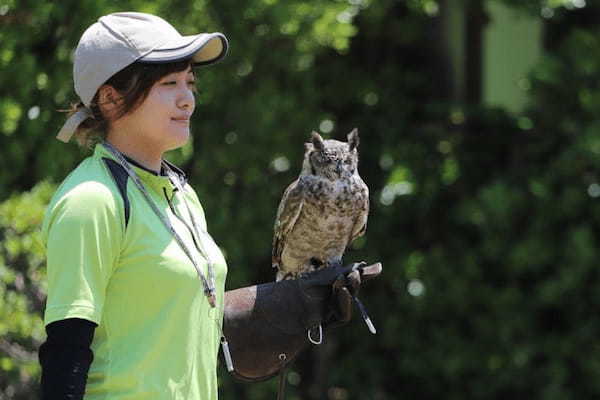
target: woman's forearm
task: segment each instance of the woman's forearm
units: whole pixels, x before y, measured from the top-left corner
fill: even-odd
[[[61,399],[78,400],[83,399],[89,368],[93,360],[93,353],[90,347],[93,337],[96,324],[84,319],[71,318],[51,323],[46,328],[48,338],[39,348],[39,358],[42,369],[41,382],[41,400],[50,400]]]

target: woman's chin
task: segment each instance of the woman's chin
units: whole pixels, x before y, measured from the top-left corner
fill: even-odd
[[[167,151],[176,149],[182,147],[187,144],[188,140],[189,142],[190,134],[189,129],[184,132],[178,132],[173,134],[172,139],[169,144]]]

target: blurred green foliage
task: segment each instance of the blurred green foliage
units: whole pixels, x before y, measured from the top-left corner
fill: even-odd
[[[134,10],[159,14],[185,33],[216,29],[227,34],[232,45],[229,57],[217,66],[199,70],[198,106],[193,123],[194,142],[169,156],[187,171],[207,211],[209,229],[226,254],[230,268],[227,286],[233,288],[273,279],[270,263],[271,228],[281,193],[299,172],[303,146],[312,129],[341,140],[355,126],[360,129],[361,174],[371,189],[371,212],[367,234],[349,250],[346,260],[383,261],[384,275],[363,287],[361,296],[380,332],[371,337],[358,318],[346,327],[328,335],[324,345],[303,355],[290,373],[288,399],[482,399],[531,398],[549,400],[599,397],[600,321],[594,314],[600,304],[600,274],[596,265],[600,235],[600,210],[595,203],[600,195],[600,87],[600,28],[583,17],[599,15],[597,4],[580,9],[581,1],[501,0],[512,7],[539,15],[545,8],[546,28],[552,44],[528,80],[530,106],[518,116],[480,105],[450,103],[446,70],[436,34],[444,2],[429,0],[350,0],[346,1],[256,0],[135,1],[86,0],[53,2],[1,0],[0,5],[0,201],[0,399],[28,399],[35,396],[39,371],[35,351],[44,337],[41,319],[44,296],[44,257],[37,238],[42,212],[55,186],[83,158],[83,152],[53,139],[65,117],[56,111],[75,101],[71,80],[71,53],[84,29],[99,16],[113,11]],[[224,370],[220,371],[221,399],[261,399],[275,396],[277,380],[256,384],[235,383]]]
[[[17,399],[33,398],[40,367],[37,358],[37,349],[45,337],[41,315],[45,299],[45,259],[44,250],[39,238],[40,232],[38,228],[42,221],[45,207],[53,193],[55,186],[42,181],[30,191],[19,195],[15,195],[0,204],[0,237],[2,241],[0,245],[0,398]]]

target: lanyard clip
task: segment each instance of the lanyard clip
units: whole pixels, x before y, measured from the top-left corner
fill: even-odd
[[[231,372],[234,370],[233,362],[232,359],[227,340],[226,340],[225,336],[221,336],[221,342],[223,353],[228,371]]]
[[[214,292],[210,291],[206,293],[207,297],[209,303],[212,308],[215,308],[216,304],[216,298]]]

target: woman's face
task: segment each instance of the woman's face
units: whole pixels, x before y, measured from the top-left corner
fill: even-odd
[[[145,148],[149,151],[162,153],[183,146],[189,138],[190,132],[190,120],[195,108],[195,76],[189,66],[188,69],[166,75],[153,85],[143,103],[132,112],[114,121],[113,128],[117,131],[121,130],[135,140],[141,148]]]

